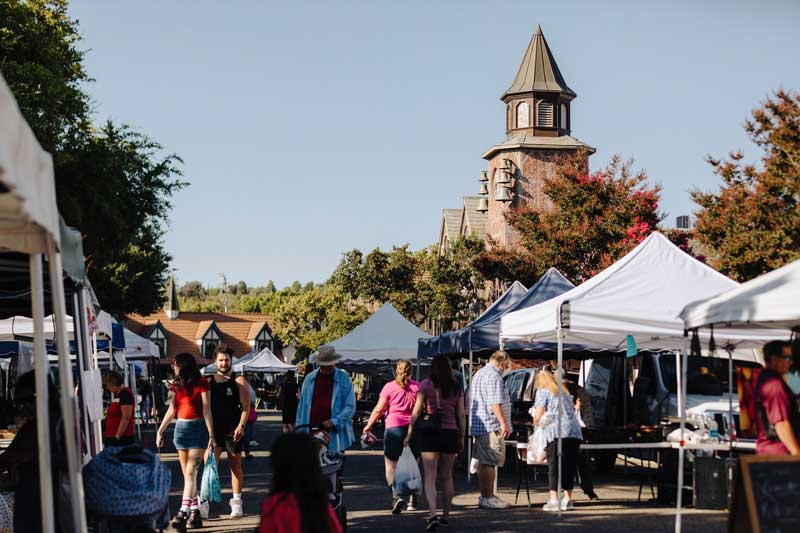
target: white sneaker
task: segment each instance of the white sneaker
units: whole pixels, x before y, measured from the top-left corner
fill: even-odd
[[[249,445],[253,447],[256,447],[260,444],[257,441],[253,440],[252,439],[249,443]]]
[[[542,508],[544,511],[555,512],[559,510],[559,502],[555,500],[550,500],[545,504],[544,504]]]
[[[243,505],[241,499],[231,499],[230,502],[231,513],[230,514],[230,518],[238,518],[243,516]]]
[[[574,504],[573,500],[565,498],[562,498],[561,503],[561,507],[560,507],[562,511],[570,510],[574,510]]]
[[[506,509],[510,507],[510,504],[504,501],[496,496],[492,496],[487,498],[483,497],[479,497],[479,507],[485,509],[490,509],[494,510],[499,509]]]

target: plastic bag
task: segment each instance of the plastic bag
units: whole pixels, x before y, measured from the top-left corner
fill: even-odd
[[[420,494],[422,490],[422,479],[418,464],[410,448],[405,446],[397,464],[395,471],[393,486],[393,491],[396,496],[406,496],[414,494]]]
[[[545,433],[545,428],[553,421],[553,417],[551,413],[545,412],[535,429],[533,435],[529,438],[526,458],[528,464],[546,463],[546,448],[548,444]]]
[[[220,482],[213,451],[208,454],[208,458],[203,473],[201,482],[200,499],[215,502],[220,502],[222,498]]]

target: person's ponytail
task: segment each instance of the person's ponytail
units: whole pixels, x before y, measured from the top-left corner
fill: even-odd
[[[396,368],[396,374],[395,381],[401,388],[406,389],[411,379],[412,366],[409,360],[402,359],[398,361]]]

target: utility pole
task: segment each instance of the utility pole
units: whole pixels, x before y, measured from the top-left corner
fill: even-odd
[[[219,275],[222,279],[222,292],[224,312],[227,313],[228,309],[227,303],[228,305],[227,290],[227,279],[225,273],[219,273]]]

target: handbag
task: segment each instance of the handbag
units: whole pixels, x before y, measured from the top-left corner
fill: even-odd
[[[439,412],[440,402],[438,389],[434,385],[434,389],[436,398],[436,410],[432,413],[428,413],[426,408],[424,414],[418,418],[415,424],[415,429],[419,431],[435,431],[440,429],[441,423],[441,418]]]

